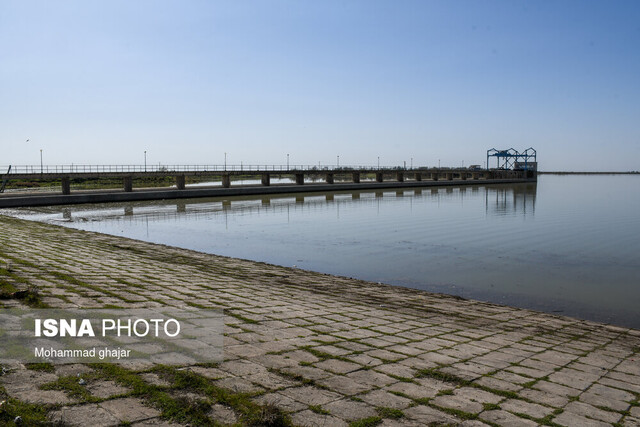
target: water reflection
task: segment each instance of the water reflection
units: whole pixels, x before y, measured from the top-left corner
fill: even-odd
[[[125,216],[127,221],[161,221],[169,219],[178,220],[189,218],[197,218],[211,214],[215,215],[228,211],[245,215],[257,215],[267,213],[279,214],[285,209],[301,210],[315,208],[335,202],[356,204],[360,203],[369,204],[376,200],[379,205],[383,200],[392,204],[395,199],[408,198],[411,204],[414,199],[434,199],[439,202],[457,200],[463,204],[468,191],[475,197],[480,193],[484,193],[485,208],[488,215],[523,214],[535,214],[536,184],[518,184],[507,186],[444,187],[427,189],[412,189],[330,192],[319,196],[318,193],[288,194],[252,196],[242,196],[226,198],[206,198],[167,200],[144,202],[133,202],[125,204],[106,204],[69,206],[62,208],[61,217],[65,222],[121,219]],[[56,213],[47,215],[48,210],[54,212],[58,207],[39,209],[45,220],[56,221]]]

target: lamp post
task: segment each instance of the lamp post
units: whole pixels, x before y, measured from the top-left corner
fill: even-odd
[[[380,169],[380,158],[378,155],[377,160],[377,168]]]
[[[41,171],[41,175],[43,172],[43,149],[40,149],[40,155]]]
[[[440,158],[438,161],[438,168],[440,168]]]
[[[411,157],[410,169],[413,169],[413,157]]]
[[[337,155],[337,168],[339,168],[339,161],[340,157],[341,156]]]
[[[226,172],[227,166],[227,154],[225,151],[224,156],[224,169]]]
[[[287,153],[287,170],[289,170],[289,153]]]
[[[144,154],[144,171],[147,172],[147,152],[145,149]]]

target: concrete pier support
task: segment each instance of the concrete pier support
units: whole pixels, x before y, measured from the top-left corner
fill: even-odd
[[[360,183],[360,173],[358,172],[353,172],[352,176],[354,184],[355,183]]]
[[[476,172],[472,174],[472,179],[474,180],[478,180],[479,178],[479,173]]]
[[[326,183],[331,184],[335,183],[334,182],[334,174],[332,173],[327,173],[326,176]]]
[[[450,180],[449,181],[453,180],[453,173],[449,172],[445,174],[446,178],[446,180]]]
[[[299,174],[295,174],[295,181],[297,185],[303,185],[304,183],[304,174],[303,174],[297,173]]]
[[[229,188],[231,184],[230,174],[223,174],[222,177],[222,186],[225,188]]]
[[[186,180],[185,175],[179,175],[175,177],[176,181],[176,186],[178,190],[184,190],[186,186]]]
[[[415,173],[415,180],[418,181],[422,181],[422,174],[420,173]]]
[[[123,178],[123,183],[125,193],[126,192],[132,192],[132,178],[131,176],[127,176]]]
[[[466,180],[467,178],[467,173],[465,172],[461,172],[460,175],[460,179],[462,180]]]
[[[69,195],[70,193],[70,177],[63,177],[61,182],[62,186],[62,194],[65,195]]]
[[[262,185],[267,186],[271,185],[270,184],[270,175],[268,174],[262,174],[261,181]]]
[[[397,181],[399,182],[403,182],[404,180],[404,173],[402,172],[397,172]]]
[[[435,173],[431,173],[431,179],[434,181],[438,181],[439,177],[439,173],[437,172],[433,172]]]
[[[383,173],[381,172],[377,172],[376,175],[376,181],[379,182],[383,182]]]

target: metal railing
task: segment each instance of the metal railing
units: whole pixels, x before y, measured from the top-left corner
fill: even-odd
[[[385,171],[408,170],[437,170],[438,168],[415,167],[411,169],[401,166],[374,166],[352,165],[226,165],[118,165],[92,165],[73,164],[69,165],[12,165],[6,175],[31,174],[115,173],[165,173],[188,172],[293,172],[297,171],[306,172],[340,171],[347,173],[353,171],[367,171],[378,170]],[[7,169],[10,166],[0,166],[0,171]]]

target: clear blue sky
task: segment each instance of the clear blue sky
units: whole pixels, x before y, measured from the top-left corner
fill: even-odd
[[[137,1],[60,1],[0,0],[0,164],[38,164],[42,148],[45,164],[142,164],[145,149],[150,163],[177,164],[221,164],[227,151],[229,164],[284,164],[288,152],[293,164],[335,163],[338,154],[341,164],[375,164],[396,165],[413,158],[414,165],[455,165],[484,162],[487,148],[537,148],[541,170],[640,170],[640,1],[371,1]]]

